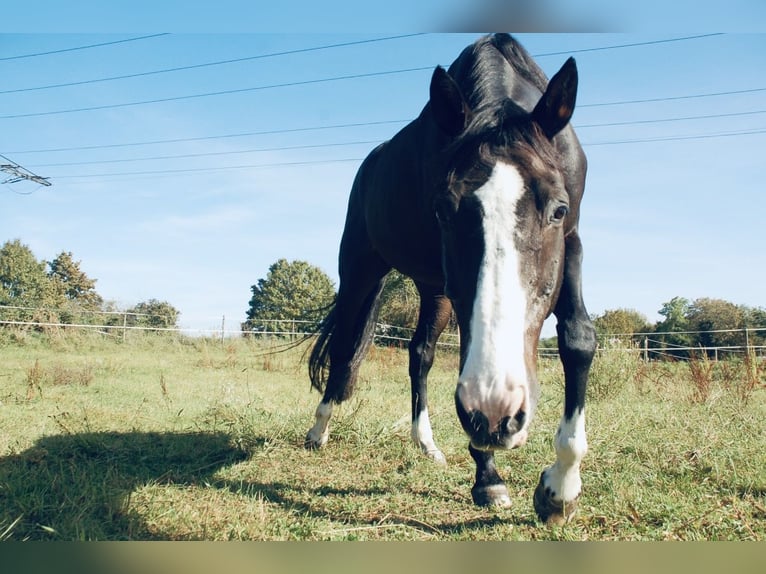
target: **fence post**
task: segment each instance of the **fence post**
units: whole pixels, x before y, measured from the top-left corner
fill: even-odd
[[[221,330],[221,339],[222,345],[224,344],[225,332],[225,313],[222,317]]]
[[[644,361],[647,362],[648,362],[648,337],[645,337],[644,340]]]
[[[123,313],[123,325],[122,336],[123,344],[126,340],[127,324],[127,312]]]

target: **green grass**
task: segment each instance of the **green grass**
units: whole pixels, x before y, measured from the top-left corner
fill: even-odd
[[[307,451],[301,446],[320,395],[310,391],[302,350],[264,356],[264,345],[248,340],[221,341],[133,335],[125,342],[94,335],[3,333],[0,340],[0,540],[766,540],[766,393],[759,365],[714,364],[704,382],[684,364],[643,364],[633,355],[603,354],[596,361],[587,411],[590,450],[582,467],[584,489],[577,518],[563,528],[541,525],[530,502],[541,470],[553,461],[552,439],[562,410],[562,379],[557,361],[540,364],[543,393],[527,446],[496,457],[515,504],[509,509],[483,509],[472,505],[470,494],[474,470],[452,403],[458,357],[441,351],[430,380],[430,409],[435,438],[449,460],[446,469],[432,464],[410,442],[406,352],[373,347],[354,397],[334,412],[329,444],[318,452]]]

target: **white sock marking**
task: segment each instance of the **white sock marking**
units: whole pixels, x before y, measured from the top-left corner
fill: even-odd
[[[316,421],[314,425],[309,431],[306,438],[313,443],[317,448],[323,446],[327,442],[329,435],[329,421],[332,413],[333,407],[331,402],[326,403],[320,402],[315,412]]]
[[[584,410],[579,410],[569,421],[562,417],[554,444],[557,456],[556,462],[545,471],[544,485],[550,488],[555,493],[554,500],[573,501],[581,492],[580,464],[587,451],[587,442],[585,426],[585,415]]]
[[[442,464],[446,464],[446,458],[434,442],[432,430],[429,415],[427,407],[413,420],[412,425],[411,434],[413,442],[420,447],[423,453],[436,462]]]

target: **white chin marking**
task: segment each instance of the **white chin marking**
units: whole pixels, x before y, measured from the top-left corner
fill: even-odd
[[[585,427],[585,417],[584,410],[578,410],[570,420],[562,417],[554,444],[557,456],[557,461],[544,472],[543,484],[553,491],[555,500],[573,501],[581,492],[580,464],[587,451],[587,441]]]
[[[528,392],[526,368],[524,358],[524,337],[526,329],[527,294],[520,280],[519,256],[515,241],[517,225],[516,207],[524,192],[524,181],[515,166],[497,162],[489,179],[475,194],[483,209],[484,256],[480,265],[470,327],[471,343],[459,381],[464,385],[460,397],[467,409],[479,408],[489,417],[496,413],[500,417],[514,414],[527,402]],[[493,407],[497,407],[498,413],[486,412]]]
[[[426,408],[413,420],[412,425],[411,434],[413,442],[420,447],[423,453],[436,462],[440,464],[446,464],[446,459],[444,455],[436,445],[433,438],[428,409]]]

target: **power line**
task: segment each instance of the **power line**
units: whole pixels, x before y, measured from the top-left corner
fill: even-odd
[[[76,51],[100,47],[149,39],[167,35],[170,33],[158,33],[155,34],[131,38],[88,45],[35,53],[0,58],[0,61],[7,61],[50,55]]]
[[[238,150],[185,154],[161,155],[103,160],[36,164],[31,167],[40,168],[118,163],[194,158],[233,155],[239,154],[326,148],[359,145],[378,144],[381,140],[371,140],[309,144],[290,146],[253,148]],[[637,125],[688,120],[706,119],[759,114],[766,113],[766,109],[757,111],[672,118],[641,120],[595,124],[577,125],[577,129],[600,127]],[[667,140],[697,138],[718,136],[722,137],[727,134],[712,134],[714,135],[691,136],[670,136],[666,138],[655,138],[650,141],[663,141]],[[759,131],[733,132],[736,136],[752,133],[760,133]],[[645,140],[626,140],[622,142],[613,143],[632,143]],[[318,128],[302,128],[301,132],[308,129],[320,129]],[[593,143],[592,145],[604,145],[604,143]],[[339,126],[325,126],[326,129]],[[285,130],[275,130],[283,134]],[[207,139],[217,136],[211,136]]]
[[[44,186],[48,186],[52,185],[47,177],[42,177],[25,168],[1,154],[0,153],[0,158],[9,163],[4,163],[0,164],[0,171],[7,173],[11,176],[0,182],[0,184],[11,184],[23,181],[29,181]]]
[[[325,78],[242,88],[212,92],[113,104],[39,112],[33,112],[0,116],[0,119],[12,119],[45,116],[88,111],[94,111],[193,99],[288,87],[308,85],[338,81],[375,77],[431,70],[431,66],[420,67],[355,74]],[[661,102],[760,92],[766,91],[766,87],[748,89],[663,97],[582,104],[578,104],[578,108],[617,106],[622,105]]]
[[[260,169],[328,164],[351,162],[360,162],[365,158],[350,158],[314,160],[260,164],[252,164],[198,168],[154,170],[108,173],[99,173],[72,175],[50,176],[55,179],[85,179],[110,177],[171,175],[175,174],[248,169]],[[640,143],[648,143],[664,141],[687,140],[700,140],[721,137],[730,137],[747,135],[762,134],[766,133],[766,128],[754,130],[680,136],[599,142],[582,142],[584,147]]]
[[[116,76],[41,86],[0,91],[0,94],[6,94],[41,90],[90,84],[149,76],[229,64],[238,63],[281,56],[298,54],[344,47],[354,46],[424,35],[424,33],[414,33],[409,34],[346,42],[313,47],[290,50],[224,60],[176,67]]]
[[[235,138],[262,135],[269,135],[349,128],[354,127],[364,127],[402,123],[408,123],[412,119],[403,119],[401,120],[388,120],[339,124],[294,128],[255,131],[227,134],[186,138],[180,138],[123,143],[82,146],[15,151],[6,153],[21,154],[42,153],[104,149],[175,143],[179,143],[220,139]]]
[[[706,38],[710,37],[723,35],[723,33],[709,33],[698,35],[650,41],[639,42],[626,44],[598,47],[568,50],[564,51],[544,53],[534,54],[533,57],[538,58],[542,57],[568,55],[576,53],[580,53],[602,51],[625,48],[645,46],[675,42]]]
[[[49,164],[38,164],[33,167],[55,167],[104,164],[117,163],[126,163],[142,161],[150,161],[194,158],[268,152],[281,151],[290,151],[310,149],[321,149],[346,146],[378,144],[381,140],[373,140],[315,144],[308,144],[291,146],[269,147],[255,148],[240,150],[217,152],[212,152],[158,156],[130,158],[125,158],[106,160],[53,163]]]
[[[343,158],[341,159],[334,159],[314,160],[290,162],[282,162],[266,164],[255,164],[213,167],[205,168],[197,168],[153,170],[130,172],[93,174],[72,175],[52,176],[56,179],[77,179],[125,176],[162,175],[186,173],[194,173],[216,171],[248,169],[259,169],[279,167],[288,167],[353,162],[359,162],[365,158]]]
[[[593,124],[576,125],[576,129],[589,128],[623,126],[649,124],[693,120],[720,118],[753,115],[766,113],[766,110],[752,110],[754,111],[737,112],[718,114],[714,114],[694,116],[685,116],[681,117],[641,120],[633,120],[621,122],[612,122]]]
[[[0,94],[6,94],[76,86],[148,76],[202,68],[281,56],[366,44],[425,35],[423,33],[408,34],[326,45],[271,53],[225,60],[190,65],[122,75],[71,82],[0,91]],[[659,40],[572,50],[536,54],[532,57],[543,57],[591,52],[668,43],[704,38],[721,35],[721,33],[712,33],[692,36]]]
[[[279,88],[307,85],[355,79],[375,77],[428,70],[432,70],[432,66],[421,67],[347,75],[334,77],[283,83],[226,90],[196,94],[114,104],[40,112],[35,112],[0,116],[0,119],[12,119],[45,116],[79,112],[103,110],[142,105],[194,99],[208,97],[226,95]]]
[[[197,94],[190,94],[172,97],[87,107],[0,116],[0,119],[12,119],[53,115],[78,112],[93,111],[192,99],[270,89],[313,84],[336,81],[431,70],[433,66],[422,67],[358,74],[311,80],[235,89]],[[694,98],[762,91],[766,88],[758,88],[749,90],[657,98],[653,99],[583,104],[578,107],[593,107],[642,103]],[[707,37],[713,34],[695,36],[595,48],[583,49],[579,51],[589,51],[615,49],[627,47],[672,42]],[[202,64],[191,67],[199,67],[213,64]],[[141,75],[153,73],[163,73],[159,71],[135,75]],[[565,53],[579,52],[576,50],[570,50]],[[556,53],[537,55],[542,56],[552,55]],[[303,49],[307,51],[312,49]]]
[[[649,103],[700,98],[728,95],[733,95],[766,91],[766,87],[756,88],[740,90],[720,92],[696,94],[677,96],[671,96],[655,98],[630,100],[608,102],[604,102],[588,104],[578,104],[577,108],[594,107],[600,107],[622,105],[642,103]]]
[[[731,137],[747,135],[763,134],[766,133],[766,128],[743,131],[729,132],[680,136],[667,136],[651,138],[628,140],[617,140],[611,141],[583,143],[583,147],[614,145],[638,143],[647,143],[669,141],[696,140],[710,139],[722,137]]]
[[[189,138],[91,146],[82,146],[67,148],[55,148],[40,150],[17,151],[11,153],[37,153],[100,149],[170,143],[179,143],[205,140],[231,138],[259,135],[325,130],[352,127],[405,123],[412,120],[388,120],[384,121],[307,127],[279,130],[271,130]],[[346,146],[378,143],[381,140],[365,140],[344,142],[278,147],[254,148],[221,152],[149,156],[106,160],[36,164],[32,167],[54,167],[116,163],[187,158],[278,151]],[[577,125],[576,129],[650,124],[680,121],[731,117],[753,115],[766,113],[766,109],[750,111],[669,118],[652,119]]]

